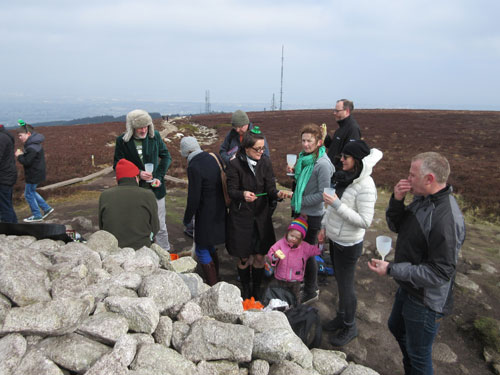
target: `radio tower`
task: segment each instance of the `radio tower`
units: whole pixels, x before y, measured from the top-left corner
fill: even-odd
[[[281,80],[280,97],[280,105],[279,109],[282,110],[283,94],[283,71],[284,53],[284,45],[282,45],[282,51],[281,68]]]
[[[211,112],[210,95],[210,91],[208,90],[206,90],[205,95],[205,113],[209,114]]]
[[[276,110],[275,99],[275,94],[273,93],[271,105],[271,111],[275,111]]]

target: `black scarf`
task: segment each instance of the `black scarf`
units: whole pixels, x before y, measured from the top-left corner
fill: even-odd
[[[342,170],[334,172],[333,180],[335,190],[335,194],[337,195],[340,200],[345,190],[355,179],[359,177],[361,170],[357,171],[345,171]]]

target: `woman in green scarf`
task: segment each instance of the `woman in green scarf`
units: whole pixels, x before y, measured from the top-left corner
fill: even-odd
[[[323,189],[330,186],[331,178],[334,172],[334,167],[327,155],[323,143],[323,132],[319,126],[311,123],[304,126],[301,131],[301,139],[303,151],[299,155],[297,162],[294,168],[289,168],[288,172],[293,172],[296,182],[291,204],[294,217],[301,216],[306,219],[309,227],[307,234],[304,240],[311,244],[317,243],[317,236],[321,228],[321,223],[322,217],[325,211],[323,200]],[[315,258],[311,257],[307,262],[304,280],[304,294],[302,298],[303,303],[307,303],[312,302],[318,299],[319,293],[317,285],[317,264]]]

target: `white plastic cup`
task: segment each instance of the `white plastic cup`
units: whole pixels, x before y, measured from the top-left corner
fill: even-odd
[[[334,196],[335,194],[335,188],[327,187],[325,188],[324,189],[324,193],[328,194],[326,195]],[[324,205],[326,209],[328,206],[328,204],[326,203]]]
[[[376,244],[377,250],[380,254],[382,256],[382,260],[384,260],[386,255],[390,253],[392,242],[392,238],[387,236],[377,236],[376,240]]]
[[[154,164],[152,163],[146,163],[144,164],[145,168],[145,171],[149,173],[152,173],[154,169]],[[147,181],[145,181],[149,183],[153,181],[153,179]]]
[[[293,168],[295,166],[297,159],[297,155],[295,154],[288,154],[286,155],[287,161],[287,165],[291,168]],[[292,173],[287,173],[287,175],[291,176],[295,175]]]

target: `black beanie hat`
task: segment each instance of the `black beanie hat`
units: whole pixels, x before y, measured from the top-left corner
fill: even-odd
[[[342,151],[344,154],[352,156],[356,159],[361,160],[366,156],[370,154],[370,149],[369,147],[364,141],[360,140],[357,140],[353,141],[347,142]]]

